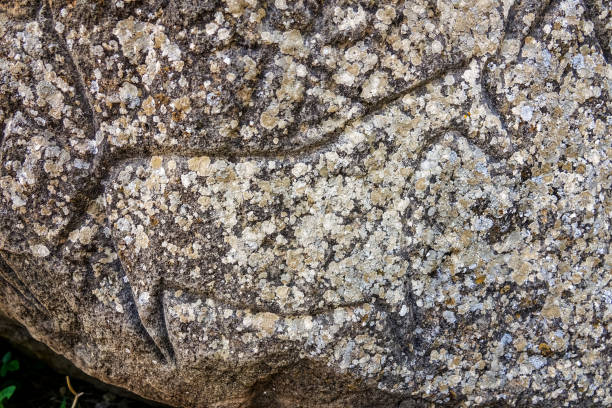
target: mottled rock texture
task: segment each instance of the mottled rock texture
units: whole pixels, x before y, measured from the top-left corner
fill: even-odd
[[[435,404],[454,406],[612,406],[612,282],[610,249],[612,124],[611,7],[609,0],[44,0],[0,1],[0,311],[91,376],[161,402],[184,407],[422,407]]]

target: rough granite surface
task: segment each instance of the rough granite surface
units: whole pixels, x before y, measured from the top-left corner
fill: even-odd
[[[612,6],[609,0],[13,0],[0,3],[0,312],[95,378],[177,407],[277,407],[612,406],[612,259],[610,255],[612,123]]]

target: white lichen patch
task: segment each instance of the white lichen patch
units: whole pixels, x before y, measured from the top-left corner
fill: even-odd
[[[50,252],[48,248],[45,245],[41,244],[37,244],[35,245],[34,245],[30,248],[32,253],[35,257],[43,258],[49,256]]]

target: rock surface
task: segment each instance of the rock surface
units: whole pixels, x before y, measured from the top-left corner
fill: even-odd
[[[0,311],[29,330],[30,334],[96,378],[173,406],[246,407],[404,407],[429,405],[612,406],[612,282],[610,248],[612,124],[611,9],[608,0],[328,0],[97,0],[21,0],[0,3]]]

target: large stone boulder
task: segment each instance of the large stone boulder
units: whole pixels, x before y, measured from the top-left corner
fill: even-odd
[[[0,3],[0,312],[93,377],[176,407],[420,407],[428,404],[538,406],[612,405],[612,295],[610,245],[611,124],[610,3],[604,0],[325,0],[21,0]]]

